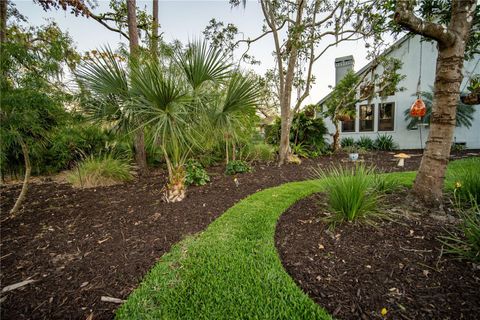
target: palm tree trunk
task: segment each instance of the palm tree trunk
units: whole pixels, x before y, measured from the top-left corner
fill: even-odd
[[[29,180],[31,172],[31,167],[29,155],[29,151],[28,147],[21,137],[20,139],[20,143],[22,150],[24,158],[25,166],[25,173],[23,185],[20,193],[17,199],[13,208],[11,209],[10,214],[11,217],[15,217],[26,196],[27,193]]]

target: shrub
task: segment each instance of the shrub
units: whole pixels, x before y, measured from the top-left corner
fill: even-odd
[[[374,148],[378,150],[387,151],[391,151],[397,149],[398,147],[397,143],[395,143],[392,136],[387,134],[381,134],[383,135],[378,135],[374,142]]]
[[[440,241],[446,246],[446,252],[452,254],[456,255],[461,259],[469,260],[475,262],[480,262],[480,208],[477,201],[476,203],[472,198],[472,206],[468,209],[460,209],[460,215],[463,221],[461,225],[457,228],[456,232],[452,232],[447,236],[440,237]]]
[[[226,172],[224,172],[228,175],[233,175],[239,173],[244,173],[249,172],[251,171],[251,167],[245,161],[239,160],[235,160],[229,162],[226,167]]]
[[[87,188],[101,186],[107,186],[131,180],[133,177],[132,166],[123,160],[115,159],[110,155],[106,155],[101,157],[95,157],[91,156],[85,160],[78,164],[76,168],[72,169],[66,179],[75,186]]]
[[[210,178],[208,174],[201,164],[197,161],[193,160],[188,160],[185,166],[186,174],[185,181],[186,185],[192,185],[201,186],[207,184],[210,180]]]
[[[273,161],[275,158],[275,148],[268,144],[261,142],[255,143],[245,145],[241,150],[241,158],[242,158],[248,161]]]
[[[343,148],[351,146],[354,146],[355,144],[354,138],[350,137],[346,137],[341,139],[341,147]]]
[[[326,181],[326,186],[325,190],[328,196],[328,204],[333,213],[327,220],[334,227],[336,223],[347,221],[354,221],[358,219],[366,218],[378,214],[377,207],[380,197],[379,193],[375,189],[372,181],[374,174],[373,168],[366,167],[362,164],[351,168],[333,168],[328,171],[316,171],[316,175]]]
[[[369,137],[365,136],[362,136],[356,143],[357,146],[366,150],[373,150],[375,147],[374,141]]]
[[[310,154],[310,153],[303,143],[299,143],[299,144],[292,145],[291,147],[293,154],[297,155],[297,156],[305,158],[309,158]]]
[[[324,122],[323,118],[313,118],[306,116],[304,112],[295,114],[293,119],[290,134],[290,143],[294,145],[302,144],[309,152],[313,151],[322,152],[326,149],[327,145],[325,142],[324,135],[329,134]],[[281,122],[280,118],[277,118],[275,122],[271,125],[266,127],[265,132],[265,141],[272,145],[278,145],[280,140]]]

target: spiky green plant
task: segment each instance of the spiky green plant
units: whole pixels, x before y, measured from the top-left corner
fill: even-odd
[[[349,222],[367,218],[378,215],[378,203],[381,197],[380,193],[375,190],[373,182],[374,169],[361,164],[351,168],[335,167],[325,171],[325,170],[314,171],[316,176],[322,179],[326,179],[326,191],[328,199],[328,204],[333,214],[326,219],[333,227],[338,223],[349,221]]]

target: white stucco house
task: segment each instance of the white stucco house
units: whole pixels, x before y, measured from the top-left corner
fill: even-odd
[[[433,87],[436,67],[437,51],[435,42],[422,41],[419,35],[405,35],[382,54],[399,59],[404,63],[399,73],[407,76],[401,82],[399,86],[404,88],[404,90],[382,99],[377,96],[369,101],[360,101],[356,106],[356,118],[351,120],[342,122],[340,138],[351,137],[357,140],[362,136],[367,136],[375,139],[378,134],[390,134],[401,149],[419,149],[424,146],[428,135],[428,127],[422,127],[422,144],[420,144],[420,131],[416,128],[412,130],[407,129],[407,122],[404,118],[404,113],[416,99],[414,95],[417,91],[417,84],[420,70],[420,55],[422,59],[421,91],[430,91]],[[476,105],[472,126],[468,129],[464,127],[456,127],[453,142],[463,144],[469,149],[480,149],[480,105]],[[465,88],[472,74],[480,74],[480,55],[476,55],[472,60],[465,61],[463,73],[464,77],[461,89]],[[353,68],[354,62],[352,55],[335,59],[336,84],[340,81],[347,71]],[[329,119],[325,117],[325,124],[332,135],[335,131],[335,127]],[[357,75],[362,75],[372,69],[370,63],[358,71]],[[321,106],[330,97],[328,95],[317,103]],[[383,72],[378,68],[374,72]],[[333,139],[329,135],[330,143]],[[320,112],[317,116],[321,116]]]

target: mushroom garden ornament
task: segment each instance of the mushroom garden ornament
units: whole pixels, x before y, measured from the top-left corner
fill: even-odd
[[[405,158],[406,159],[411,158],[411,156],[407,154],[403,153],[400,153],[393,156],[398,159],[399,159],[398,166],[403,167],[404,165]]]

